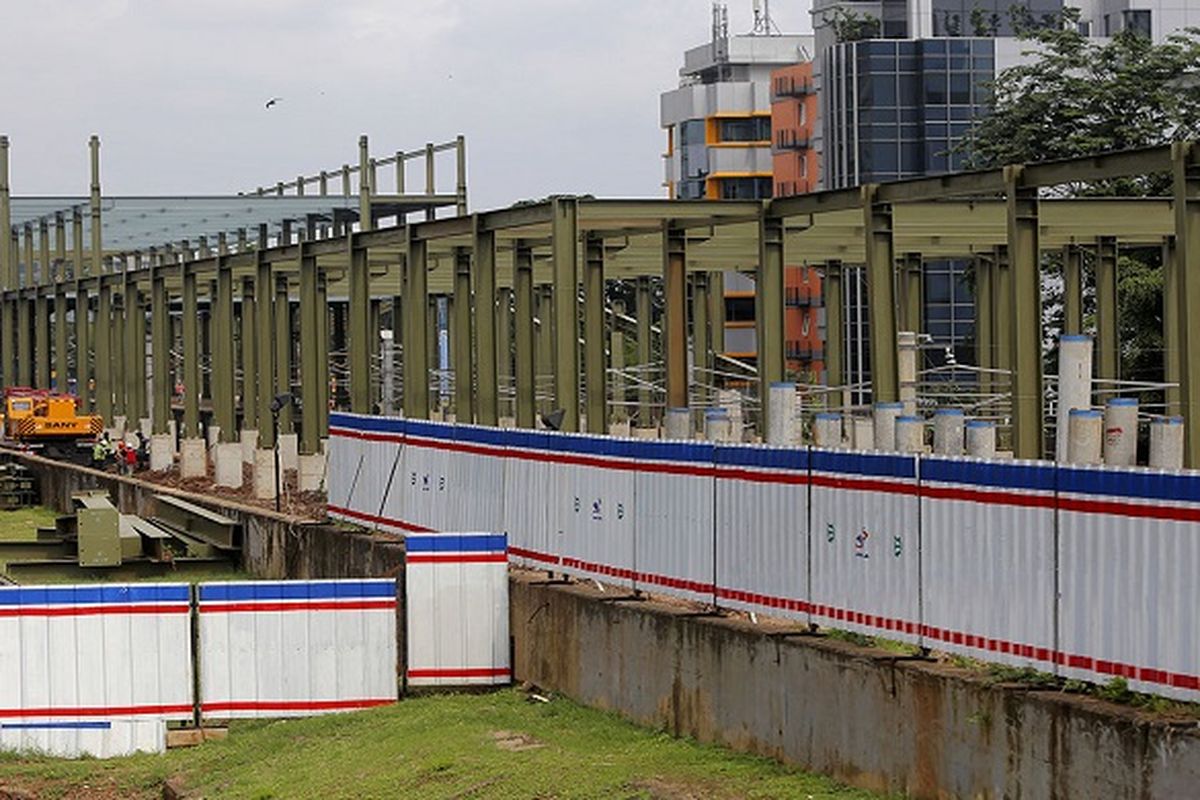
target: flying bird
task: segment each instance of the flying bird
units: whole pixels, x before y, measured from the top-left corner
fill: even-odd
[[[280,101],[283,99],[279,97],[271,97],[265,104],[265,109],[270,109]]]

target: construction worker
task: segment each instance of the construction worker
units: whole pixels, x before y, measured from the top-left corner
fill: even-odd
[[[108,449],[109,445],[107,433],[105,433],[102,438],[97,439],[93,445],[92,454],[93,467],[100,470],[105,469],[105,463],[109,454]]]

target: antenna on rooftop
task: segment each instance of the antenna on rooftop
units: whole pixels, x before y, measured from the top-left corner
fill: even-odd
[[[753,24],[752,35],[780,35],[781,31],[771,18],[769,0],[753,0],[754,26]]]
[[[726,4],[722,2],[712,2],[712,44],[714,60],[720,62],[727,60],[728,54],[728,12]]]

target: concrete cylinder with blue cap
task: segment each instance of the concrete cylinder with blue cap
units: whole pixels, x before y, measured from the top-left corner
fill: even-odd
[[[1115,397],[1108,400],[1105,406],[1103,424],[1103,449],[1104,463],[1111,466],[1136,466],[1138,423],[1138,402],[1136,398]]]
[[[843,446],[842,415],[835,412],[821,412],[814,415],[813,432],[814,442],[817,447],[829,449],[837,449]]]
[[[874,421],[872,417],[863,415],[857,415],[850,418],[850,431],[851,447],[856,450],[871,450],[875,448],[874,429]]]
[[[777,446],[793,446],[799,443],[796,433],[796,386],[789,382],[774,382],[769,385],[767,443]]]
[[[944,408],[936,411],[933,418],[933,453],[939,455],[958,456],[963,454],[965,415],[961,409],[953,408]]]
[[[895,420],[902,415],[903,404],[899,402],[879,402],[874,405],[874,450],[889,452],[896,450]]]
[[[1102,439],[1103,413],[1097,410],[1076,408],[1069,410],[1067,436],[1068,440],[1067,461],[1072,464],[1093,465],[1102,463]]]
[[[965,423],[964,428],[967,455],[978,458],[994,458],[996,453],[996,433],[995,424],[988,420],[970,420]]]
[[[723,408],[710,408],[705,413],[705,438],[712,442],[727,443],[732,441],[731,432],[731,418],[729,412]]]
[[[925,427],[923,418],[913,415],[902,415],[895,418],[895,449],[903,453],[921,453],[924,449],[924,431]]]
[[[665,411],[663,424],[664,438],[670,440],[688,440],[692,439],[690,408],[669,408]]]
[[[1183,468],[1184,421],[1181,416],[1154,418],[1150,423],[1150,443],[1149,466],[1157,469],[1178,470]]]
[[[1071,409],[1087,409],[1091,408],[1092,381],[1093,343],[1091,335],[1061,335],[1059,351],[1058,394],[1056,461],[1068,461],[1069,416]]]

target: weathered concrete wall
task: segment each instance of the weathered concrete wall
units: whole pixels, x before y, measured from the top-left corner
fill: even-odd
[[[864,788],[928,798],[1175,798],[1196,796],[1200,786],[1200,739],[1195,722],[1174,724],[1151,720],[1130,709],[1076,696],[992,684],[949,665],[909,660],[823,638],[767,632],[745,620],[698,616],[679,606],[645,602],[609,601],[602,592],[580,585],[547,585],[539,575],[518,572],[511,582],[511,614],[516,676],[650,726],[790,762]]]
[[[71,495],[81,490],[100,488],[107,490],[122,512],[150,516],[154,514],[155,494],[172,494],[235,519],[242,523],[244,532],[243,568],[253,576],[269,579],[380,577],[403,577],[404,544],[395,537],[348,531],[333,525],[298,519],[257,507],[177,490],[132,478],[50,460],[31,455],[20,455],[21,459],[36,476],[42,503],[64,513],[72,512]]]

